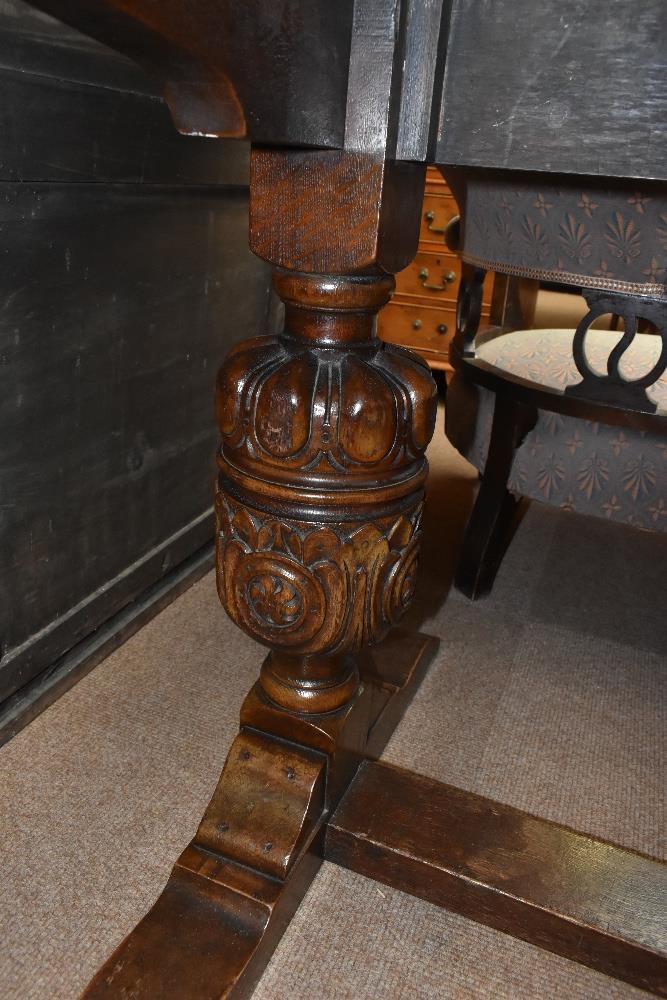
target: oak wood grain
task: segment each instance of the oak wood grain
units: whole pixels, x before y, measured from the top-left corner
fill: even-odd
[[[364,763],[327,828],[325,857],[350,869],[656,993],[667,996],[667,865],[658,861],[468,792],[384,763]]]

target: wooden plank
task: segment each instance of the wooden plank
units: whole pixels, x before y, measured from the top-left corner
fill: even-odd
[[[325,858],[357,872],[662,996],[667,996],[667,865],[658,861],[473,794],[383,763],[365,763],[331,820],[326,834]]]
[[[0,181],[48,182],[74,182],[199,185],[237,185],[247,187],[249,171],[248,143],[232,140],[216,140],[182,136],[175,129],[165,104],[160,99],[103,87],[84,86],[79,83],[9,70],[0,70],[0,131],[4,138],[0,160]],[[0,33],[0,55],[7,45],[7,38]]]
[[[640,178],[667,179],[667,131],[662,125],[667,118],[667,4],[662,0],[561,0],[557,3],[537,3],[533,0],[454,0],[447,51],[436,159],[441,164]]]
[[[214,566],[214,545],[210,542],[182,561],[173,569],[153,583],[118,612],[109,618],[15,694],[0,705],[0,746],[9,741],[103,660],[175,600]],[[198,525],[193,530],[184,534],[183,541],[191,550],[196,541]],[[153,580],[159,575],[154,572]]]
[[[210,521],[184,545],[179,533],[211,508],[212,464],[218,436],[213,418],[214,373],[233,341],[261,330],[267,303],[267,269],[249,253],[246,242],[247,198],[243,190],[91,184],[0,185],[0,302],[3,318],[3,343],[0,353],[0,619],[0,700],[11,696],[211,537]]]
[[[6,699],[30,697],[25,685],[44,682],[44,673],[58,672],[64,659],[73,656],[90,635],[107,626],[109,619],[122,612],[131,604],[143,601],[146,594],[154,585],[163,581],[202,547],[211,544],[214,537],[213,511],[210,507],[146,551],[137,550],[137,558],[131,561],[132,552],[119,542],[118,547],[125,555],[118,572],[95,587],[95,573],[104,573],[112,564],[108,556],[99,552],[91,572],[73,563],[67,570],[67,560],[49,555],[42,566],[30,567],[25,580],[14,578],[12,593],[7,589],[8,599],[32,598],[32,586],[40,581],[62,599],[62,614],[47,618],[50,607],[48,599],[31,600],[27,611],[20,611],[9,602],[0,614],[6,646],[0,667],[0,719],[8,710],[14,715]],[[26,524],[36,537],[35,510],[27,506],[19,520],[12,518],[18,536],[13,544],[20,546],[22,525]],[[16,633],[9,624],[12,615],[25,626],[32,626],[25,640],[15,645],[10,642]],[[0,531],[0,567],[4,568],[13,540]],[[66,555],[76,548],[76,538],[61,529],[58,533]],[[54,560],[60,565],[63,578],[59,589],[54,588],[48,564]],[[81,579],[88,579],[90,589],[82,594],[79,588]],[[123,511],[112,511],[109,519],[115,521],[122,519]],[[139,515],[133,511],[128,518],[132,520]],[[0,583],[0,593],[5,593],[5,587]],[[60,505],[53,503],[54,513]]]
[[[0,68],[51,78],[52,82],[56,80],[65,80],[156,97],[161,96],[159,83],[145,74],[136,63],[115,51],[40,11],[22,0],[0,0]]]
[[[446,34],[450,16],[451,0],[405,0],[405,41],[396,154],[397,159],[415,160],[419,161],[427,159],[432,138],[434,116],[432,110],[434,95],[440,98],[446,48]]]
[[[391,0],[356,0],[354,7],[348,81],[344,144],[345,150],[382,153],[387,146],[392,90],[392,85],[396,85],[395,63],[399,33],[400,7]]]
[[[0,181],[78,181],[212,185],[248,183],[248,144],[227,140],[217,142],[178,135],[160,93],[160,84],[129,59],[18,0],[0,0],[0,132],[3,137],[0,159]]]
[[[131,4],[118,0],[34,0],[33,5],[134,59],[160,81],[178,129],[193,135],[249,136],[257,143],[339,148],[344,136],[348,62],[354,0],[339,0],[336,4],[298,0],[273,4],[260,0],[248,0],[244,3],[170,0],[134,0]]]

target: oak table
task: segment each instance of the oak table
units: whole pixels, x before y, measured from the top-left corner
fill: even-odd
[[[395,274],[413,259],[418,239],[426,163],[439,165],[465,211],[467,178],[520,177],[533,186],[559,175],[605,177],[623,199],[636,180],[666,181],[664,3],[660,0],[410,0],[39,0],[35,5],[131,57],[160,79],[175,126],[187,134],[251,138],[250,247],[275,267],[274,287],[286,305],[284,332],[243,342],[231,351],[218,377],[217,584],[222,603],[234,622],[269,649],[258,680],[242,705],[240,729],[196,836],[177,861],[162,896],[87,987],[86,997],[202,999],[248,996],[324,857],[664,996],[667,990],[665,865],[639,855],[376,761],[438,646],[431,637],[392,631],[413,595],[427,465],[423,454],[435,427],[436,393],[428,368],[415,354],[376,339],[376,315],[392,294]]]

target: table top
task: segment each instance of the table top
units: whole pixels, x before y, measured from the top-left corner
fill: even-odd
[[[486,0],[258,0],[188,0],[42,0],[35,5],[135,59],[158,78],[179,130],[194,134],[248,136],[255,142],[281,146],[347,149],[393,159],[446,165],[640,179],[667,180],[667,4],[660,0]]]

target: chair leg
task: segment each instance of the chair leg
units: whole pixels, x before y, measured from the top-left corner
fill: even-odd
[[[536,425],[537,410],[503,396],[496,396],[491,436],[485,469],[476,501],[468,522],[455,579],[455,587],[472,601],[489,593],[515,526],[519,499],[508,491],[507,484],[516,451],[529,431]]]

